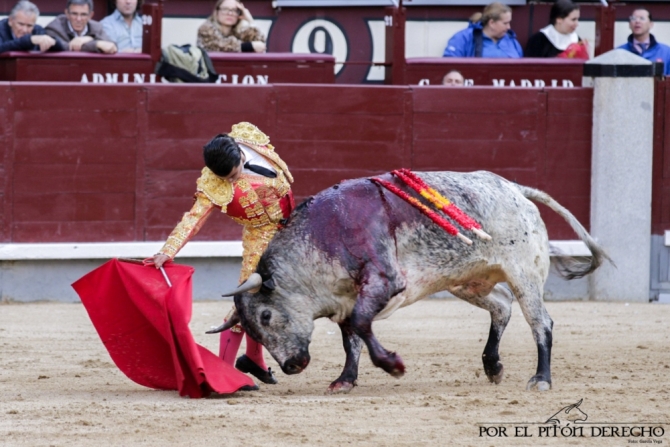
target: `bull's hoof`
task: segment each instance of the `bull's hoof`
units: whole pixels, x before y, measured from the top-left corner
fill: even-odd
[[[403,362],[399,355],[394,352],[388,352],[386,357],[380,358],[372,358],[373,364],[376,366],[381,368],[392,376],[398,378],[402,377],[405,372],[405,367]]]
[[[325,394],[346,394],[350,392],[357,384],[356,380],[352,382],[342,381],[334,381],[329,387]]]
[[[399,356],[394,353],[392,357],[394,361],[390,369],[385,369],[390,375],[396,378],[399,378],[403,376],[405,372],[405,368],[404,364],[402,360]]]
[[[533,376],[528,383],[526,389],[528,391],[547,391],[551,389],[551,382],[546,380],[540,376]]]
[[[401,361],[400,366],[396,366],[393,370],[389,371],[390,375],[396,378],[400,378],[404,375],[405,371],[405,368]]]
[[[504,373],[504,369],[502,363],[498,363],[499,366],[498,371],[496,374],[487,374],[487,376],[490,382],[495,384],[497,385],[501,383],[503,378]]]

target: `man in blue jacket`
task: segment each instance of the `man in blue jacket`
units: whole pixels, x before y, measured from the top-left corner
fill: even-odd
[[[481,18],[472,19],[468,28],[457,33],[450,39],[444,52],[443,57],[473,57],[496,58],[519,58],[523,57],[522,47],[516,39],[516,35],[511,29],[512,12],[510,7],[501,3],[495,2],[490,4],[485,8]]]
[[[651,14],[647,9],[641,8],[637,8],[633,12],[629,19],[629,25],[632,33],[628,38],[628,42],[618,48],[627,50],[653,62],[664,62],[664,75],[670,75],[670,47],[664,44],[657,42],[654,36],[650,32],[653,27],[653,23]]]
[[[22,0],[15,5],[9,14],[8,18],[0,21],[0,53],[12,51],[61,51],[65,49],[53,38],[45,34],[45,30],[40,26],[35,24],[39,14],[38,7],[29,1]]]

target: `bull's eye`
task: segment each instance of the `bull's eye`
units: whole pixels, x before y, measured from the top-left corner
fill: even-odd
[[[269,325],[270,324],[271,316],[271,312],[268,310],[264,310],[261,314],[261,324],[265,326]]]

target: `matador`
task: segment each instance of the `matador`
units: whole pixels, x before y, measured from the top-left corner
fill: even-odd
[[[248,122],[242,122],[232,126],[231,133],[218,135],[204,146],[205,167],[198,178],[194,204],[171,233],[163,247],[154,257],[154,263],[158,267],[175,256],[179,251],[198,231],[212,212],[218,209],[243,226],[243,245],[242,266],[239,281],[244,282],[255,270],[261,256],[279,227],[281,220],[288,217],[295,205],[290,185],[293,179],[286,165],[274,150],[267,135]],[[237,359],[234,366],[243,372],[252,374],[265,383],[273,384],[278,382],[264,361],[262,346],[247,336],[246,354]],[[219,354],[225,362],[232,364],[242,339],[243,329],[238,325],[221,333]]]

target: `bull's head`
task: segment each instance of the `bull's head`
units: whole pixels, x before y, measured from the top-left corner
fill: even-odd
[[[234,295],[236,314],[229,321],[237,318],[248,335],[256,341],[264,345],[278,363],[285,374],[297,374],[306,368],[310,360],[308,348],[311,341],[311,335],[314,328],[313,317],[308,300],[301,296],[289,293],[283,289],[273,281],[272,277],[262,278],[260,274],[254,273],[247,281],[230,294]]]

